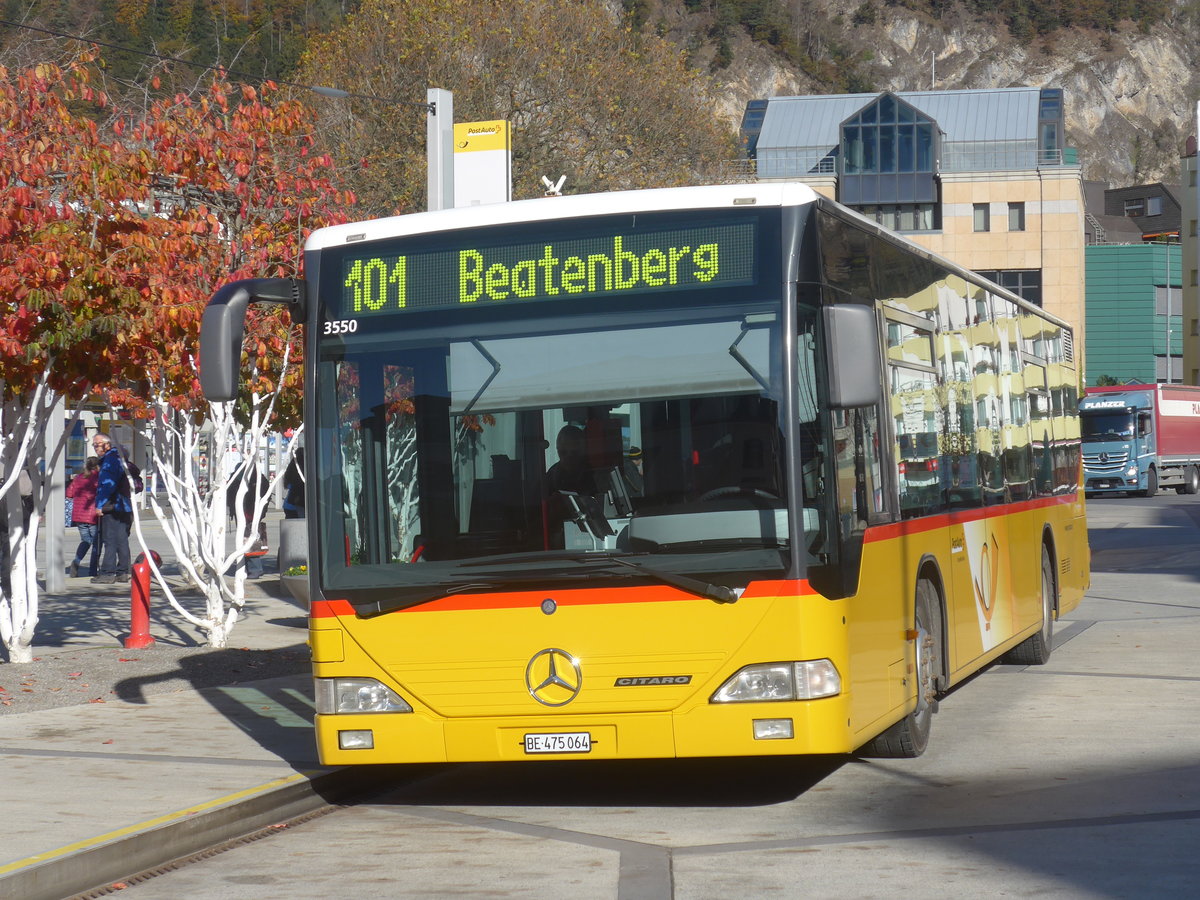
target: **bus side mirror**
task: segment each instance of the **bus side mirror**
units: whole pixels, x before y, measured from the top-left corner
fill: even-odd
[[[236,399],[246,311],[250,303],[259,302],[289,305],[294,321],[304,322],[304,281],[300,279],[261,278],[235,281],[220,288],[211,298],[202,317],[200,341],[200,383],[206,398],[211,402],[224,402]]]
[[[832,409],[847,409],[874,405],[879,401],[881,389],[881,371],[878,327],[873,307],[860,305],[823,306],[822,311],[826,339],[828,367],[829,402]]]

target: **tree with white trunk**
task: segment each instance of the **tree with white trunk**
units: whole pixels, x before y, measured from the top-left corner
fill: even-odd
[[[245,398],[237,404],[210,406],[201,398],[194,360],[204,305],[221,283],[241,278],[299,275],[302,241],[310,229],[343,221],[354,196],[335,187],[332,159],[315,151],[311,114],[299,100],[280,99],[274,86],[233,88],[219,73],[201,96],[164,99],[136,112],[115,108],[93,84],[100,76],[94,53],[64,67],[42,64],[16,72],[0,67],[0,529],[0,636],[10,661],[31,661],[38,619],[37,538],[48,492],[39,473],[50,468],[63,446],[41,447],[51,417],[95,394],[141,418],[181,428],[156,435],[155,462],[172,506],[166,525],[182,569],[207,599],[202,614],[172,603],[217,646],[224,644],[244,598],[244,557],[258,530],[237,533],[231,550],[224,547],[229,470],[216,454],[213,488],[201,497],[189,465],[201,425],[190,412],[203,409],[223,446],[238,446],[252,460],[264,435],[298,422],[301,351],[286,311],[254,312],[248,317],[242,367]],[[260,521],[270,495],[250,483],[254,526]],[[19,487],[23,473],[35,485],[33,509],[27,518]]]
[[[160,390],[152,399],[155,416],[153,420],[152,461],[155,471],[162,473],[160,495],[150,494],[147,502],[158,520],[186,582],[200,591],[203,609],[192,608],[161,569],[147,545],[136,509],[134,527],[136,538],[168,603],[181,617],[204,632],[210,647],[224,647],[245,603],[246,557],[255,547],[270,497],[295,453],[303,428],[297,428],[282,460],[262,492],[260,479],[240,477],[246,466],[251,473],[259,470],[259,453],[265,442],[277,394],[253,394],[249,399],[247,421],[240,422],[233,403],[207,404],[206,428],[196,416],[173,408],[166,394]],[[198,461],[203,440],[211,449],[207,480],[203,480]],[[239,515],[231,524],[230,507],[253,510],[244,523]]]

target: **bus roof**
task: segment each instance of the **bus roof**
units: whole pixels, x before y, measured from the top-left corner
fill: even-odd
[[[783,181],[680,187],[568,195],[414,213],[355,222],[318,229],[311,233],[305,244],[305,252],[340,247],[350,243],[459,229],[651,211],[794,206],[817,202],[874,233],[944,267],[967,280],[988,285],[989,289],[1050,322],[1075,332],[1070,323],[1034,305],[1009,290],[991,282],[902,235],[898,235],[852,209],[815,192],[807,183]]]
[[[806,204],[818,197],[809,186],[795,182],[767,183],[700,186],[569,195],[408,214],[327,227],[314,231],[305,243],[305,251],[341,246],[349,240],[361,241],[446,230],[657,210],[715,209],[738,206],[777,206]]]

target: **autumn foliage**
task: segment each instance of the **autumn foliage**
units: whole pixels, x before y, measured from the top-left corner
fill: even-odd
[[[199,324],[205,303],[217,287],[234,278],[300,274],[302,242],[310,229],[343,220],[354,196],[336,186],[331,157],[316,151],[309,112],[299,100],[277,98],[274,85],[234,87],[217,75],[201,97],[178,96],[157,102],[139,114],[116,109],[93,85],[95,59],[89,55],[63,70],[50,64],[15,73],[0,68],[0,290],[0,374],[9,391],[25,390],[52,357],[52,386],[68,395],[108,387],[117,406],[137,406],[148,378],[164,386],[181,407],[199,404],[194,364]],[[271,390],[289,331],[285,313],[254,313],[249,324],[249,357],[259,382],[249,387]]]
[[[734,141],[715,116],[710,83],[689,68],[684,51],[667,40],[638,30],[605,0],[537,0],[499,5],[492,0],[365,0],[341,27],[310,39],[297,78],[311,85],[355,85],[356,92],[394,100],[321,101],[323,129],[346,161],[366,157],[371,164],[353,174],[356,189],[371,215],[424,208],[426,119],[409,101],[423,101],[430,86],[453,91],[455,121],[505,119],[512,125],[514,198],[542,196],[542,176],[565,176],[569,193],[709,183],[720,179],[722,163],[733,158]]]
[[[126,174],[130,151],[113,135],[106,135],[95,121],[105,113],[108,98],[92,87],[87,58],[66,70],[47,64],[16,73],[0,68],[0,298],[0,376],[9,395],[22,393],[36,384],[51,359],[49,386],[69,395],[85,386],[127,376],[131,360],[128,312],[140,305],[138,278],[128,263],[142,256],[143,216],[131,200]]]
[[[194,357],[203,305],[219,285],[238,278],[300,276],[304,237],[314,228],[343,221],[354,196],[336,185],[332,158],[316,151],[308,110],[298,100],[277,98],[275,87],[269,83],[260,91],[217,79],[200,99],[181,95],[154,104],[146,116],[128,127],[129,141],[141,148],[139,177],[150,186],[151,236],[155,251],[142,281],[141,331],[156,336],[145,363],[183,404],[197,397],[196,370],[181,363]],[[252,309],[247,324],[247,361],[254,375],[248,390],[273,392],[289,331],[285,313]],[[300,347],[293,347],[288,387],[298,387]]]

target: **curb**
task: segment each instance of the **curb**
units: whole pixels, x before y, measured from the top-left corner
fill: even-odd
[[[85,892],[104,890],[110,884],[228,841],[234,840],[336,803],[361,789],[363,774],[357,767],[297,773],[213,800],[0,866],[0,897],[27,900],[58,900]]]

